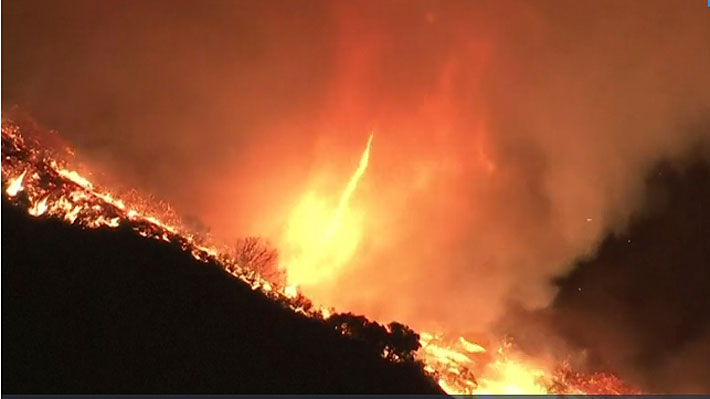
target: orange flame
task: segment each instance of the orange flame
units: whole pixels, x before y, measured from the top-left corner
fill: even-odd
[[[6,193],[11,197],[13,197],[23,190],[23,186],[22,183],[26,173],[26,169],[18,176],[14,178],[9,179],[8,186]]]
[[[566,364],[551,366],[529,357],[515,350],[512,342],[504,341],[498,345],[496,351],[489,351],[481,345],[469,341],[462,337],[457,340],[449,340],[443,335],[423,332],[420,339],[421,347],[417,356],[426,364],[425,369],[436,377],[441,387],[449,394],[460,395],[483,394],[631,394],[640,392],[622,383],[615,375],[603,373],[585,374],[571,372]]]

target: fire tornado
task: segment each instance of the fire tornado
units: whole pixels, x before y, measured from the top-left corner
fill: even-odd
[[[374,134],[371,134],[355,171],[349,180],[335,207],[328,201],[328,197],[312,192],[306,193],[291,213],[288,221],[282,250],[283,266],[286,270],[289,284],[299,286],[316,284],[333,276],[352,259],[362,234],[362,212],[351,207],[351,199],[368,166],[372,142]]]

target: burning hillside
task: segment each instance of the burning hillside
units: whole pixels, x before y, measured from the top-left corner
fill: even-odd
[[[225,264],[225,268],[251,284],[255,288],[269,287],[268,283],[247,270],[243,270],[228,257],[220,254],[227,250],[211,244],[209,238],[189,231],[169,207],[160,203],[151,203],[134,192],[118,195],[95,185],[69,166],[67,154],[74,154],[69,148],[63,148],[65,154],[54,148],[43,147],[38,136],[23,135],[19,126],[10,121],[2,120],[2,179],[6,182],[5,195],[17,204],[27,207],[29,214],[36,217],[47,216],[60,218],[71,224],[75,224],[89,228],[109,227],[114,228],[123,223],[128,223],[142,236],[177,243],[199,260],[219,260]]]
[[[299,293],[294,285],[289,286],[265,279],[256,271],[239,264],[228,247],[217,244],[208,236],[192,231],[165,205],[154,204],[134,192],[122,195],[96,185],[75,170],[72,161],[73,152],[66,148],[50,148],[41,142],[39,132],[8,119],[2,119],[2,175],[4,196],[32,216],[54,218],[89,229],[128,226],[141,236],[177,244],[196,259],[205,262],[216,262],[226,271],[275,300],[286,305],[296,312],[315,318],[327,320],[333,311],[313,305]],[[524,355],[510,341],[490,342],[485,347],[461,337],[457,338],[422,332],[420,336],[416,358],[424,363],[425,370],[435,377],[446,392],[454,394],[489,393],[561,393],[614,394],[636,392],[614,376],[606,374],[584,374],[573,371],[564,363],[552,366]],[[329,229],[324,232],[326,240],[339,228],[347,211],[348,199],[365,170],[372,140],[371,136],[358,169],[345,191],[333,219],[328,222]],[[396,361],[403,359],[389,356],[387,346],[382,355]]]

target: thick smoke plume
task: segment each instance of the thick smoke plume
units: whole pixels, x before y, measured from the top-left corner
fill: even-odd
[[[591,254],[605,233],[622,228],[641,202],[643,177],[657,159],[676,157],[703,139],[710,105],[710,15],[701,1],[465,1],[309,2],[215,1],[211,2],[79,1],[50,2],[21,0],[3,2],[3,107],[15,104],[70,139],[86,160],[120,183],[152,193],[209,226],[215,235],[230,241],[242,236],[264,235],[278,245],[288,213],[306,191],[315,190],[336,199],[354,169],[371,130],[375,132],[369,168],[352,201],[365,215],[364,236],[353,259],[336,278],[302,289],[315,301],[386,320],[397,319],[416,327],[463,331],[483,330],[512,304],[532,309],[547,306],[556,293],[549,279],[567,272],[575,258]]]

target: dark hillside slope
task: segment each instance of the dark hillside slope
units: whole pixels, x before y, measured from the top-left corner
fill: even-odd
[[[327,328],[324,323],[297,315],[221,271],[218,266],[197,262],[174,245],[142,238],[128,228],[85,230],[54,220],[37,220],[29,217],[2,199],[2,393],[85,392],[118,393],[149,392],[182,393],[332,392],[355,393],[441,393],[439,387],[413,364],[393,364],[382,359],[364,343],[348,339]]]

